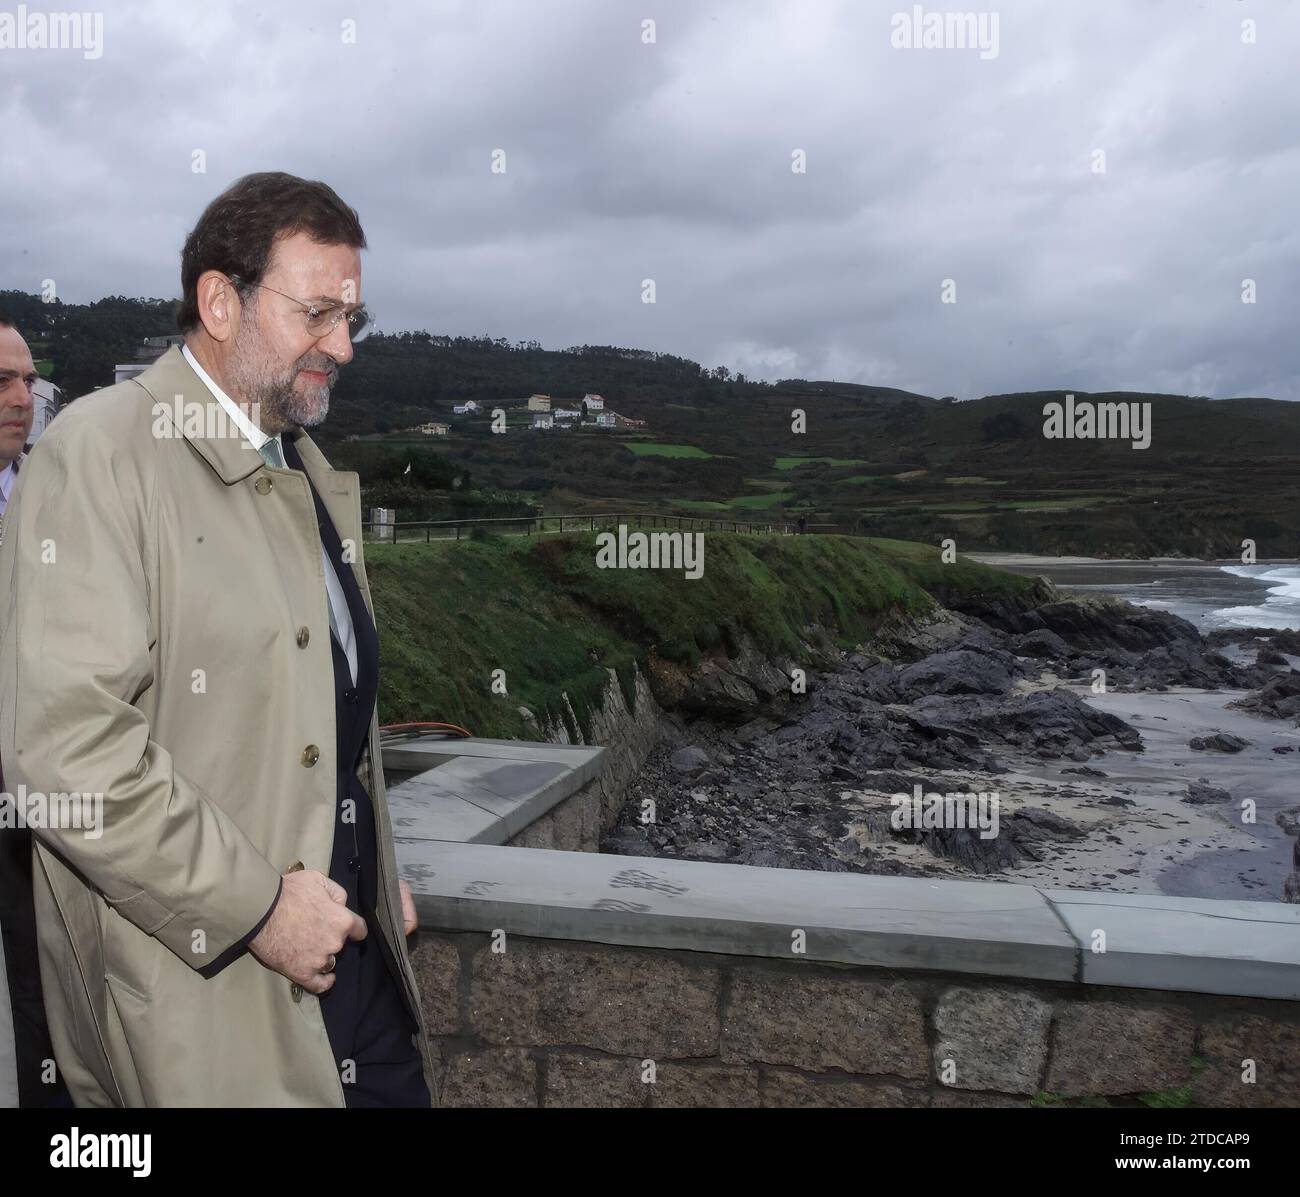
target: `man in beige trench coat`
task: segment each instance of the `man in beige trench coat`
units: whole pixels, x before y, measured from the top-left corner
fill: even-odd
[[[436,1097],[432,1058],[403,931],[415,924],[409,891],[397,879],[374,707],[377,643],[362,553],[358,476],[332,469],[303,429],[324,419],[331,388],[365,314],[359,303],[362,232],[355,214],[325,184],[265,173],[242,179],[209,206],[183,249],[181,325],[186,341],[137,378],[79,399],[54,422],[24,469],[8,507],[0,553],[0,750],[7,786],[37,812],[45,795],[74,795],[33,818],[35,899],[42,979],[55,1056],[76,1105],[89,1106],[267,1106],[426,1105]]]

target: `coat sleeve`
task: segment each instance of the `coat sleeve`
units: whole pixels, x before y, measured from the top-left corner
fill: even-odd
[[[81,873],[116,911],[201,973],[227,959],[272,909],[280,887],[280,872],[205,792],[177,770],[168,751],[153,739],[147,716],[134,704],[154,683],[150,576],[157,543],[153,517],[157,462],[152,444],[133,443],[73,409],[53,424],[23,469],[16,524],[4,531],[15,539],[10,616],[15,623],[16,662],[8,677],[13,714],[1,746],[11,784],[22,780],[34,792],[103,795],[100,834],[69,827],[32,828],[37,837]]]

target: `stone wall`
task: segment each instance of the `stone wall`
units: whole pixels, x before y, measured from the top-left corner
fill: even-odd
[[[613,825],[630,785],[640,771],[648,752],[665,736],[678,736],[678,729],[657,704],[640,669],[635,672],[635,711],[629,710],[615,673],[611,668],[600,708],[592,713],[590,744],[607,747],[601,774],[506,842],[511,846],[590,852],[599,852],[601,835]],[[547,729],[547,741],[562,744],[573,743],[562,721],[557,727]]]
[[[480,931],[421,931],[412,949],[426,1014],[442,1063],[440,1104],[447,1106],[775,1106],[779,1107],[996,1106],[1159,1103],[1217,1106],[1300,1106],[1300,1002],[798,961],[502,934],[505,951],[493,951],[493,936]]]

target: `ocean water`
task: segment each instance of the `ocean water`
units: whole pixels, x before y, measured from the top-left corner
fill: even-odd
[[[1091,561],[1039,559],[1031,563],[1006,561],[1005,566],[1018,572],[1042,575],[1069,591],[1110,593],[1135,604],[1172,612],[1194,623],[1203,633],[1226,627],[1300,628],[1300,564],[1293,562],[1268,562],[1252,565],[1168,560],[1154,561]],[[992,563],[1005,564],[992,554],[981,558]]]
[[[1224,608],[1216,612],[1216,617],[1233,626],[1256,626],[1272,628],[1300,628],[1300,565],[1264,565],[1219,567],[1226,573],[1267,587],[1267,592],[1262,602]]]

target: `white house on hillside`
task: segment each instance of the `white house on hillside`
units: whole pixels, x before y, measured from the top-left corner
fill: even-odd
[[[603,409],[605,401],[602,396],[592,393],[588,393],[583,396],[582,404],[585,410],[589,412]]]
[[[542,429],[551,429],[554,425],[554,417],[552,413],[548,412],[538,412],[533,414],[532,423],[533,430]]]

